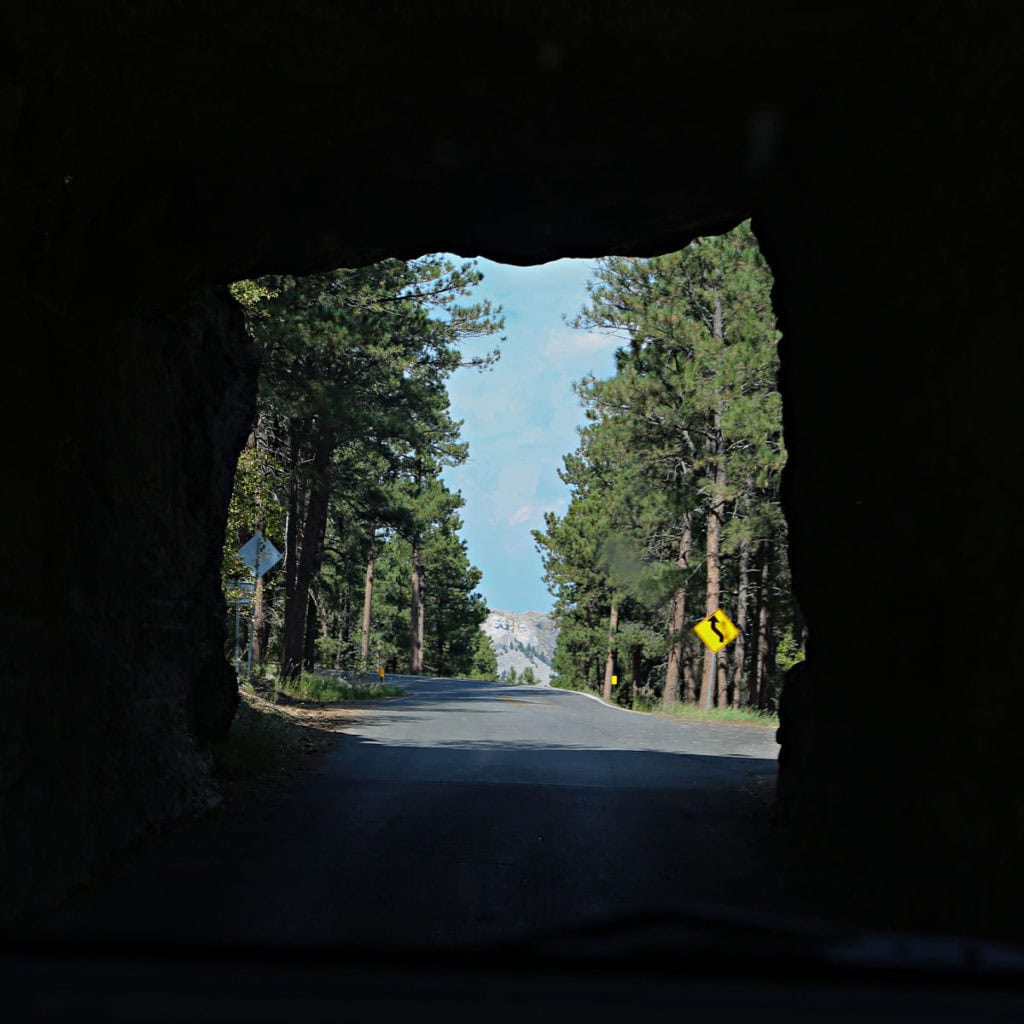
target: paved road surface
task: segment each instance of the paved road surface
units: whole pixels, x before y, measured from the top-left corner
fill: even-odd
[[[518,938],[634,913],[712,907],[783,909],[770,807],[777,751],[772,729],[668,720],[614,709],[583,695],[553,689],[395,677],[409,696],[367,707],[314,774],[274,790],[257,806],[218,813],[145,844],[105,882],[82,894],[39,927],[66,935],[154,938],[209,943],[293,942],[420,947],[457,947]]]

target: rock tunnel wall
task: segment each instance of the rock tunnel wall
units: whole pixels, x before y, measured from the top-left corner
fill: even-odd
[[[795,111],[775,172],[755,208],[754,224],[775,274],[788,464],[783,483],[795,587],[809,623],[809,700],[797,740],[801,759],[791,810],[811,848],[862,898],[897,923],[1024,935],[1024,893],[1018,864],[1024,832],[1024,800],[1010,781],[1020,773],[1021,666],[996,652],[1014,639],[1024,608],[1015,579],[1020,515],[1014,470],[1021,448],[1019,417],[1024,351],[1009,324],[1022,269],[1020,251],[1008,243],[1023,227],[1019,202],[1007,202],[1007,185],[1022,157],[1018,119],[1006,92],[1007,62],[960,63],[956,78],[937,74],[933,54],[957,49],[947,37],[924,34],[903,52],[903,73],[866,88],[855,99]]]
[[[250,417],[255,371],[237,312],[215,285],[268,270],[310,270],[443,249],[524,263],[565,256],[664,252],[751,215],[776,277],[788,463],[784,489],[796,589],[811,632],[811,699],[802,723],[793,812],[822,858],[885,890],[908,921],[1020,930],[1024,814],[1015,791],[1021,694],[1012,641],[1020,617],[1015,472],[1019,457],[1020,124],[1010,100],[1020,83],[1021,17],[1010,3],[929,3],[904,13],[882,4],[791,5],[524,3],[379,4],[355,14],[338,4],[261,4],[91,5],[15,5],[0,40],[6,70],[0,89],[6,345],[3,443],[10,498],[4,504],[2,784],[4,888],[35,897],[59,888],[126,836],[207,797],[206,740],[227,722],[234,697],[225,661],[216,571],[231,469]]]
[[[173,311],[56,323],[28,302],[20,322],[24,340],[17,376],[8,373],[7,424],[4,461],[8,478],[3,586],[3,700],[0,790],[0,877],[6,914],[57,897],[102,855],[149,825],[204,805],[213,797],[204,742],[225,733],[237,703],[237,683],[224,657],[225,608],[219,580],[222,538],[235,463],[254,412],[255,354],[236,304],[224,289],[197,292]]]

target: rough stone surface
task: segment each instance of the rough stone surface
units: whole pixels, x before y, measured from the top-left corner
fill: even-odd
[[[847,850],[860,873],[896,894],[899,913],[945,925],[1020,931],[1024,801],[1015,787],[1022,693],[1011,641],[1021,607],[1015,469],[1019,461],[1020,122],[1021,16],[1013,3],[795,4],[525,2],[339,5],[309,0],[148,5],[98,0],[94,4],[5,4],[0,39],[0,174],[4,410],[3,745],[5,884],[28,877],[53,883],[141,825],[184,806],[203,781],[201,739],[224,723],[227,676],[213,665],[214,560],[232,448],[240,442],[253,384],[242,341],[224,300],[192,291],[269,269],[306,270],[442,249],[529,264],[561,255],[662,252],[751,215],[775,273],[789,467],[785,483],[794,577],[811,636],[810,771],[798,791],[830,857]]]
[[[9,553],[0,580],[3,596],[3,713],[0,717],[0,885],[4,894],[3,916],[57,896],[103,854],[147,826],[204,805],[212,795],[205,742],[226,734],[238,700],[236,679],[224,656],[225,607],[218,580],[226,512],[235,462],[253,414],[255,350],[245,333],[238,305],[222,290],[198,292],[172,312],[120,316],[112,288],[110,321],[48,324],[25,318],[24,378],[5,406],[11,419],[3,436],[5,470],[9,475],[4,537]]]
[[[559,630],[549,614],[535,612],[515,612],[500,610],[492,610],[481,627],[490,639],[497,655],[499,673],[506,673],[513,668],[519,676],[527,668],[531,668],[536,678],[543,684],[549,684],[552,674],[551,664]]]

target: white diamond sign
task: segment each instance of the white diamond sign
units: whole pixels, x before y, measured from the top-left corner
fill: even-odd
[[[238,554],[241,559],[253,572],[256,577],[260,577],[277,564],[283,556],[270,541],[263,536],[262,531],[258,531],[245,545],[238,550]]]

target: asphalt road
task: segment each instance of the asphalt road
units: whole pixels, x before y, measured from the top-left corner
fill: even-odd
[[[212,944],[294,943],[415,948],[481,947],[635,914],[786,910],[771,806],[777,753],[773,729],[670,720],[612,708],[586,696],[548,688],[394,677],[408,697],[369,705],[314,772],[271,790],[257,803],[215,814],[142,844],[106,878],[36,925],[41,933],[88,939],[139,939]]]

